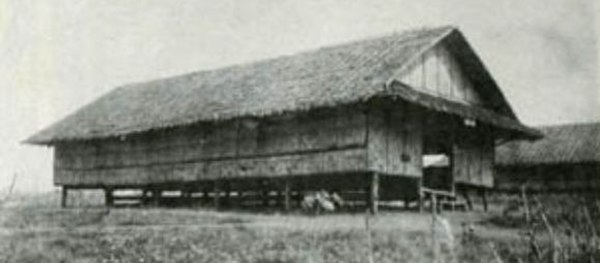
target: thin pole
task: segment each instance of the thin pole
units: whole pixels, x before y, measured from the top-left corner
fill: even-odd
[[[369,211],[373,214],[377,214],[378,212],[379,187],[379,174],[374,172],[371,176],[368,199]]]
[[[62,189],[61,206],[62,208],[66,208],[67,204],[68,192],[68,188],[67,186],[63,186]]]
[[[291,208],[290,197],[291,192],[290,189],[290,180],[288,179],[286,179],[284,183],[284,208],[286,212],[289,212]]]

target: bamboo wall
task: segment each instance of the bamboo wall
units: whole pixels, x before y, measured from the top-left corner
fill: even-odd
[[[453,146],[452,165],[453,174],[455,183],[464,184],[474,186],[492,187],[494,182],[493,176],[494,148],[494,141],[491,135],[482,132],[472,131],[472,134],[466,134],[457,138]]]
[[[357,109],[341,108],[336,110],[316,111],[300,115],[257,120],[250,119],[211,124],[198,125],[158,132],[153,132],[121,139],[111,139],[78,143],[60,144],[55,149],[55,184],[64,185],[132,185],[190,181],[229,177],[265,177],[287,175],[300,175],[348,172],[364,170],[366,162],[366,131],[367,118],[365,113]]]
[[[422,123],[421,112],[415,108],[405,104],[400,104],[387,109],[374,109],[369,116],[369,127],[368,166],[371,171],[375,171],[387,175],[399,175],[413,177],[420,177],[422,174]]]
[[[463,102],[467,104],[479,105],[482,104],[482,100],[476,91],[473,85],[456,59],[444,45],[440,44],[422,55],[413,63],[409,67],[405,74],[399,80],[420,91],[439,96],[455,101]]]

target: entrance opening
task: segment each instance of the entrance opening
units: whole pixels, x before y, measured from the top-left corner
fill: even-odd
[[[450,156],[446,154],[428,154],[423,156],[423,186],[427,188],[442,191],[453,192],[453,181],[451,168],[450,161]]]
[[[423,179],[422,184],[424,188],[448,193],[449,194],[454,194],[453,159],[452,153],[453,137],[449,130],[430,130],[424,137],[424,149],[422,157],[423,171]]]

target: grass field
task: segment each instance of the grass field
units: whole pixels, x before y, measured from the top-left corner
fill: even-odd
[[[433,262],[434,254],[432,247],[432,219],[430,214],[413,212],[383,212],[369,220],[370,231],[366,231],[364,214],[335,214],[316,216],[293,214],[286,215],[275,212],[251,212],[234,211],[218,212],[201,208],[189,209],[147,208],[120,208],[108,210],[101,207],[58,208],[57,193],[46,195],[20,197],[5,203],[0,209],[0,262],[370,262]],[[502,211],[494,205],[491,212],[459,212],[442,214],[450,223],[454,241],[451,245],[444,243],[435,257],[442,262],[515,262],[527,252],[528,246],[519,229],[512,226],[497,223]],[[465,231],[465,225],[472,226],[473,232]]]

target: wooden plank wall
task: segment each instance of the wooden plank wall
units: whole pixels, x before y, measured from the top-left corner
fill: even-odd
[[[447,47],[443,44],[440,44],[424,54],[414,63],[405,72],[400,78],[400,81],[420,91],[439,96],[455,101],[462,102],[468,104],[479,105],[483,103],[474,86]]]
[[[307,174],[356,170],[367,161],[362,159],[366,141],[366,114],[358,109],[343,108],[334,110],[313,112],[297,116],[282,116],[278,118],[256,120],[248,119],[225,122],[217,124],[207,124],[145,134],[128,138],[65,144],[55,146],[55,184],[99,184],[103,183],[120,184],[130,183],[134,184],[186,180],[210,179],[218,177],[249,176],[272,176],[290,174]]]
[[[422,173],[422,128],[420,114],[416,109],[405,104],[400,104],[388,109],[378,108],[374,108],[369,116],[368,166],[370,170],[389,175],[398,175],[414,177],[420,177]]]
[[[452,166],[454,179],[456,183],[460,183],[475,186],[492,187],[494,182],[493,172],[494,170],[493,164],[494,158],[494,142],[492,137],[483,133],[473,132],[472,136],[464,136],[458,137],[453,146]]]

